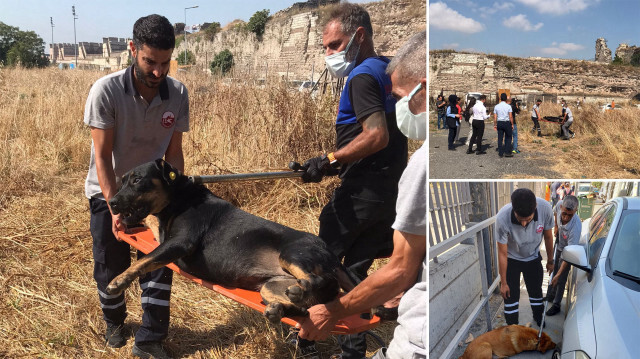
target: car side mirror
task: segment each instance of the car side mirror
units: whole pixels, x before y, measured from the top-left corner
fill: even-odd
[[[562,259],[574,266],[587,272],[587,273],[591,273],[592,270],[588,262],[586,253],[586,249],[581,245],[569,245],[564,248],[562,252]]]

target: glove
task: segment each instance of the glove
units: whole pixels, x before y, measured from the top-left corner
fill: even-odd
[[[324,176],[330,176],[337,175],[338,171],[331,164],[329,158],[325,155],[312,158],[304,162],[303,167],[305,171],[302,176],[303,183],[314,182],[316,183],[321,181]]]

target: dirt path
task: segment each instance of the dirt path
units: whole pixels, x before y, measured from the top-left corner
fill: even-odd
[[[466,154],[467,148],[465,144],[470,127],[467,123],[463,121],[460,139],[455,145],[456,151],[448,151],[448,130],[437,130],[432,122],[429,131],[429,175],[431,179],[485,179],[508,178],[561,178],[560,174],[551,169],[552,164],[544,153],[530,148],[527,143],[520,142],[518,146],[521,153],[510,157],[499,158],[497,151],[497,132],[493,128],[492,122],[486,121],[482,148],[488,153],[484,155]],[[522,123],[521,131],[529,130],[529,123]]]

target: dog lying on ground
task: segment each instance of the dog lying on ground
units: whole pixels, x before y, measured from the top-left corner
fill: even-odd
[[[124,224],[130,226],[140,223],[148,214],[157,217],[159,226],[157,238],[160,245],[111,281],[107,288],[108,294],[119,294],[139,277],[172,262],[184,271],[200,278],[220,285],[259,291],[266,305],[265,315],[270,321],[276,323],[284,316],[308,316],[307,308],[315,304],[328,302],[336,298],[342,288],[348,291],[354,287],[354,281],[336,257],[319,237],[284,226],[250,214],[237,208],[228,202],[216,196],[204,186],[195,184],[168,163],[160,159],[137,167],[124,175],[119,191],[109,202],[112,212],[121,215]]]
[[[537,350],[543,353],[550,349],[554,349],[556,345],[544,331],[538,344],[538,331],[532,328],[519,325],[504,326],[480,335],[469,344],[460,359],[491,359],[493,354],[501,358],[512,356],[524,351],[533,350]]]

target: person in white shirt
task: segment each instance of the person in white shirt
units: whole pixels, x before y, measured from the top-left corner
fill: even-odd
[[[478,102],[473,106],[472,125],[473,133],[468,147],[467,154],[473,153],[472,147],[475,142],[476,146],[476,155],[486,154],[486,152],[482,150],[481,146],[484,130],[485,125],[484,121],[490,117],[487,113],[484,103],[486,102],[486,95],[481,95]]]
[[[539,121],[542,117],[541,116],[540,107],[541,103],[541,99],[537,99],[535,104],[532,109],[531,115],[531,119],[532,119],[534,125],[533,126],[532,132],[535,132],[537,129],[537,136],[541,138],[541,128],[539,122]]]
[[[511,106],[506,103],[507,99],[507,93],[502,93],[500,97],[501,101],[494,109],[494,129],[496,129],[498,133],[498,147],[499,157],[509,157],[513,157],[512,150],[512,139],[513,123],[512,110]],[[502,142],[504,137],[504,143]]]
[[[572,112],[567,105],[565,100],[562,100],[563,112],[563,119],[562,126],[563,140],[568,140],[571,138],[575,137],[575,133],[569,129],[573,122],[573,117]]]

